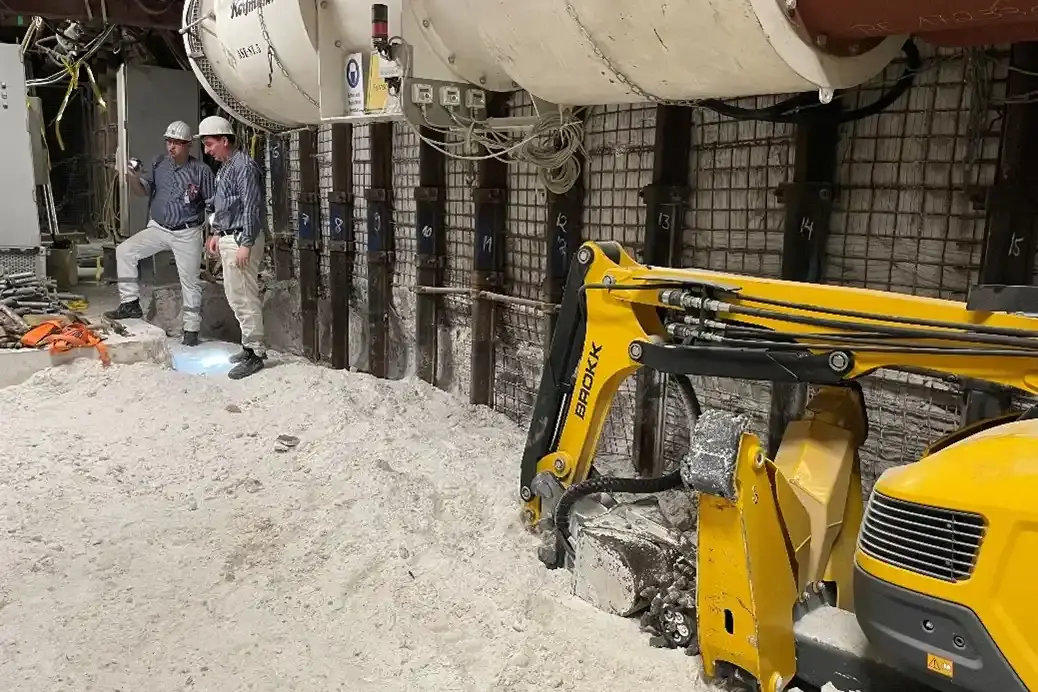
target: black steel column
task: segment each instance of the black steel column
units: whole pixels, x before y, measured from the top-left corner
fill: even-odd
[[[442,285],[446,256],[446,242],[444,226],[446,194],[446,156],[426,141],[421,141],[419,152],[419,186],[415,188],[417,248],[417,286],[437,287]],[[425,381],[434,384],[436,379],[440,298],[436,294],[418,293],[416,297],[416,307],[417,375]],[[423,127],[421,131],[426,139],[436,142],[442,142],[443,138],[439,132]]]
[[[987,190],[983,204],[987,211],[986,237],[979,278],[980,285],[1031,285],[1035,265],[1036,235],[1038,216],[1038,103],[1025,97],[1038,91],[1038,42],[1025,42],[1012,44],[1008,78],[1007,85],[1007,99],[1024,97],[1021,103],[1010,103],[1006,106],[1002,129],[999,161],[994,186]],[[1012,399],[1007,391],[988,387],[985,392],[975,388],[965,393],[966,403],[963,418],[966,424],[997,415],[1009,409]]]
[[[477,188],[473,190],[475,213],[475,234],[471,287],[476,290],[496,292],[502,288],[505,259],[504,237],[507,209],[507,163],[494,158],[478,162]],[[470,403],[490,405],[493,400],[495,348],[494,338],[496,302],[476,297],[473,301],[472,314]],[[507,113],[507,94],[488,94],[488,117],[504,117]]]
[[[548,221],[546,231],[546,272],[543,289],[544,300],[549,303],[561,303],[566,280],[571,263],[582,241],[582,218],[584,203],[583,167],[586,163],[581,159],[581,174],[572,188],[564,194],[560,195],[552,193],[548,193]],[[558,313],[553,312],[546,315],[544,352],[547,359],[558,318]]]
[[[393,214],[392,164],[393,123],[375,123],[370,126],[371,152],[371,187],[364,192],[367,200],[368,279],[369,372],[378,377],[387,377],[389,357],[389,315],[392,298],[392,281],[395,246],[395,232]]]
[[[271,185],[273,253],[276,279],[281,280],[290,279],[294,275],[293,258],[293,236],[290,223],[288,160],[288,138],[282,135],[275,135],[270,138],[270,167]]]
[[[332,187],[329,194],[331,331],[331,360],[333,369],[346,369],[349,365],[349,309],[353,278],[354,241],[353,232],[353,214],[354,204],[352,167],[353,163],[353,130],[351,124],[334,124],[331,133],[331,147]]]
[[[656,107],[653,181],[641,192],[646,205],[645,247],[642,262],[658,266],[674,266],[680,263],[680,250],[685,209],[690,190],[688,186],[692,140],[692,108],[668,105]],[[643,476],[659,476],[663,467],[663,430],[666,412],[666,391],[665,378],[657,372],[642,368],[637,375],[633,449],[633,460],[636,472]]]
[[[299,132],[300,190],[298,213],[299,281],[301,301],[302,329],[302,343],[304,355],[314,363],[320,359],[318,337],[318,296],[320,276],[320,214],[317,152],[318,148],[318,136],[316,130],[308,129]]]
[[[817,283],[822,282],[826,245],[829,235],[837,169],[837,151],[840,127],[837,119],[842,109],[838,102],[816,109],[818,116],[797,125],[796,130],[793,182],[782,184],[776,192],[785,208],[784,237],[781,267],[781,279]],[[801,415],[806,402],[806,385],[773,383],[769,422],[769,456],[775,455],[788,423]]]

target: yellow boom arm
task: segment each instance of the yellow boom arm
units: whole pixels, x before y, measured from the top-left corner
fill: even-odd
[[[540,502],[531,485],[538,473],[551,473],[563,487],[587,478],[604,421],[619,385],[642,365],[669,374],[702,375],[825,385],[844,383],[883,367],[922,369],[1011,387],[1038,394],[1038,319],[1020,315],[971,311],[959,302],[855,288],[811,284],[698,270],[647,267],[638,263],[617,244],[586,242],[580,249],[570,271],[560,317],[538,393],[522,466],[520,490],[530,524],[540,518]],[[671,317],[665,326],[661,313]]]

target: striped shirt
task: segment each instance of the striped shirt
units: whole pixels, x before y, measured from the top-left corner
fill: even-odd
[[[251,247],[263,230],[265,207],[261,172],[256,162],[241,150],[236,150],[221,166],[216,175],[216,187],[214,197],[208,205],[213,211],[212,225],[215,231],[231,232],[239,246]]]
[[[203,162],[191,156],[185,163],[179,165],[168,155],[156,157],[150,168],[141,173],[140,180],[149,197],[150,216],[158,224],[166,228],[175,229],[201,225],[204,216],[205,202],[215,192],[215,179],[211,169]]]

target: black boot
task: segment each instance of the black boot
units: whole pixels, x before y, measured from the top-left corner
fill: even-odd
[[[116,320],[129,319],[138,319],[143,318],[143,312],[138,298],[135,300],[123,303],[115,310],[105,312],[104,316],[110,319]]]
[[[228,372],[228,378],[236,380],[241,379],[260,371],[264,366],[265,356],[258,355],[250,349],[246,349],[244,354],[234,367]]]
[[[232,363],[238,363],[243,361],[251,353],[251,349],[247,349],[243,348],[241,351],[230,356],[228,360]]]
[[[196,331],[184,331],[182,341],[183,345],[191,347],[199,345],[199,333]]]

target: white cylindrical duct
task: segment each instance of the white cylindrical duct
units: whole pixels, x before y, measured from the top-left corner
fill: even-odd
[[[607,0],[389,0],[390,31],[417,47],[413,79],[442,79],[442,75],[500,92],[520,87],[545,100],[566,105],[588,105],[749,96],[857,86],[879,73],[898,53],[904,37],[891,37],[857,56],[834,57],[803,40],[786,15],[784,0],[673,0],[655,3]],[[186,0],[185,23],[200,22],[187,36],[197,75],[210,92],[246,120],[259,118],[290,126],[319,123],[317,44],[328,42],[343,54],[370,50],[371,8],[370,0]],[[319,78],[342,80],[340,71],[330,71]]]
[[[665,2],[635,2],[624,0],[469,0],[475,13],[464,24],[475,29],[499,65],[516,83],[544,100],[572,105],[732,97],[809,91],[820,87],[845,88],[859,85],[879,73],[899,51],[905,38],[892,37],[864,54],[844,58],[829,55],[802,40],[784,12],[784,0],[673,0]],[[452,6],[451,0],[425,0],[446,14]],[[444,22],[433,16],[432,28]]]

